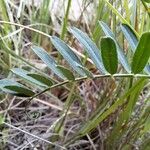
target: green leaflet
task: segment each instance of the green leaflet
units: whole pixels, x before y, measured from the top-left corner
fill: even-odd
[[[77,56],[71,49],[67,44],[60,39],[55,36],[53,36],[52,35],[51,40],[52,43],[55,47],[61,54],[64,58],[76,72],[82,76],[86,75],[85,74],[82,70],[78,68],[74,62],[75,62],[80,65],[82,65],[81,61],[80,60]]]
[[[136,49],[138,44],[138,39],[135,34],[133,30],[126,24],[122,24],[121,27],[123,33],[126,39],[131,47],[131,48],[134,53]],[[150,68],[149,64],[145,66],[144,71],[145,73],[149,74],[150,72]]]
[[[132,51],[135,52],[135,50],[138,44],[138,39],[135,34],[130,27],[126,24],[121,24],[121,29],[126,39],[131,47]]]
[[[35,93],[26,87],[19,83],[11,80],[9,79],[3,79],[1,80],[0,81],[0,89],[5,92],[10,94],[22,97],[30,97],[34,95]]]
[[[116,47],[116,45],[113,39],[109,37],[103,37],[105,38],[101,38],[101,42],[100,44],[101,48],[101,52],[104,65],[107,71],[111,74],[115,74],[117,72],[118,62]]]
[[[26,74],[29,76],[41,83],[45,86],[49,87],[53,85],[53,82],[49,79],[46,77],[39,74],[33,73],[28,73],[30,74]]]
[[[75,78],[72,72],[68,69],[60,65],[58,65],[56,66],[65,77],[69,80],[74,81],[75,79]]]
[[[117,41],[115,36],[108,26],[104,22],[100,21],[99,23],[106,36],[110,37],[115,41],[117,49],[118,58],[120,62],[127,72],[130,73],[131,71],[131,69],[126,57],[123,51]]]
[[[53,57],[48,54],[43,48],[35,46],[33,46],[32,49],[38,56],[40,59],[41,57],[41,59],[51,70],[53,72],[61,78],[64,79],[63,73],[62,75],[56,67],[57,64]]]
[[[22,69],[18,68],[15,68],[11,69],[12,72],[17,75],[34,84],[37,85],[44,87],[48,87],[52,85],[53,85],[52,81],[46,77],[42,75],[34,73],[30,73],[29,71]]]
[[[142,34],[142,35],[139,42],[134,55],[133,58],[131,66],[132,70],[133,73],[135,74],[139,73],[143,70],[147,63],[150,56],[150,32],[149,32]]]
[[[99,71],[105,74],[106,72],[107,74],[107,72],[104,67],[102,61],[101,54],[100,56],[99,50],[94,42],[89,38],[87,34],[86,34],[80,30],[74,27],[75,28],[71,28],[70,31],[78,40],[84,47],[89,56],[95,64]]]
[[[87,68],[80,65],[77,65],[80,69],[84,71],[87,77],[92,78],[93,78],[93,75]]]
[[[34,95],[35,93],[25,87],[14,85],[7,85],[9,86],[5,86],[4,89],[8,90],[6,91],[10,91],[14,92],[12,91],[16,92],[16,94],[14,93],[15,94],[11,93],[14,95],[22,97],[30,97]]]

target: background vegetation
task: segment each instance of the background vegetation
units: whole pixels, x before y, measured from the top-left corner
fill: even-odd
[[[72,0],[62,0],[59,4],[55,1],[49,0],[40,1],[40,4],[34,1],[0,0],[0,104],[0,149],[18,150],[29,149],[64,149],[77,150],[75,149],[95,150],[102,149],[106,150],[113,149],[125,150],[131,149],[150,150],[150,104],[149,85],[150,71],[149,62],[150,48],[149,44],[150,40],[150,21],[149,0],[126,0],[122,1],[114,0],[101,0],[97,1],[85,0],[77,2],[79,10],[78,14],[75,14],[77,7],[72,7],[76,3]],[[107,49],[111,49],[111,54],[107,53]]]

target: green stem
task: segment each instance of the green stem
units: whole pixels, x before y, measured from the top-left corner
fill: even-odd
[[[93,75],[93,79],[102,78],[110,78],[108,77],[119,78],[117,77],[122,78],[126,77],[129,78],[150,78],[150,75],[138,74],[118,74],[110,75],[112,74],[107,74],[105,75]],[[69,80],[64,80],[66,81],[61,82],[51,86],[52,87],[49,87],[39,93],[36,94],[29,99],[29,104],[31,100],[40,95],[52,89],[66,84],[70,82]],[[86,76],[83,77],[77,78],[76,77],[75,82],[77,82],[90,78]]]
[[[76,82],[73,82],[75,83],[71,83],[73,84],[71,88],[70,92],[66,100],[64,108],[60,118],[61,118],[56,124],[54,128],[54,133],[57,135],[52,136],[50,139],[50,141],[54,142],[58,141],[58,138],[60,138],[64,123],[68,114],[68,112],[70,108],[70,107],[72,104],[74,100],[73,98],[74,92],[76,86]],[[50,145],[49,149],[50,149],[54,148]]]
[[[60,38],[63,40],[65,36],[67,29],[67,25],[69,13],[69,11],[71,7],[71,1],[73,0],[68,0],[67,8],[63,22],[62,30],[61,33]]]
[[[58,127],[57,125],[56,133],[59,133],[61,130],[63,124],[65,120],[69,110],[74,100],[72,97],[73,97],[73,94],[76,86],[76,82],[74,82],[72,86],[69,94],[65,103],[65,104],[62,115],[63,115],[63,119],[62,117],[61,122],[60,121]]]
[[[7,21],[0,21],[1,24],[7,24],[16,26],[20,27],[24,29],[27,29],[31,31],[36,32],[40,34],[50,38],[51,36],[39,30],[33,28],[29,26],[27,26],[20,24]]]

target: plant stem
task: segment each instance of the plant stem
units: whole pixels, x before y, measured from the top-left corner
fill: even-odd
[[[68,0],[67,8],[63,22],[62,30],[61,33],[60,38],[63,40],[65,36],[67,29],[67,25],[69,13],[69,11],[71,7],[71,1],[73,0]]]
[[[65,105],[61,114],[59,121],[55,124],[54,129],[54,133],[57,135],[52,136],[50,139],[50,141],[54,142],[58,141],[58,140],[61,136],[62,131],[64,123],[68,114],[69,109],[74,100],[72,97],[73,97],[75,88],[76,86],[76,82],[73,82],[71,86],[72,86],[69,94],[66,100]],[[53,149],[54,148],[53,145],[50,145],[49,149]],[[64,141],[64,140],[65,139],[61,140]]]
[[[123,77],[132,78],[150,78],[150,75],[138,74],[116,74],[112,75],[110,74],[107,74],[103,75],[93,75],[93,79],[102,78],[107,78],[111,77],[116,78],[123,78],[121,77],[125,78]],[[31,100],[40,95],[52,89],[66,84],[70,82],[69,80],[64,80],[66,81],[61,82],[51,86],[52,87],[49,87],[39,93],[36,94],[30,98],[28,103],[30,103]],[[77,82],[90,78],[86,76],[83,77],[77,78],[76,77],[75,82]]]
[[[21,27],[21,28],[30,30],[34,32],[36,32],[40,34],[50,38],[51,36],[39,30],[33,28],[29,26],[27,26],[20,24],[12,22],[6,21],[0,21],[1,24],[7,24],[16,26]]]
[[[63,118],[59,121],[61,122],[57,122],[59,123],[56,125],[55,133],[58,133],[59,134],[65,121],[67,115],[70,107],[72,104],[74,100],[72,97],[73,97],[73,94],[76,86],[76,82],[75,82],[71,84],[73,85],[72,86],[69,94],[66,100],[62,115],[63,115]]]

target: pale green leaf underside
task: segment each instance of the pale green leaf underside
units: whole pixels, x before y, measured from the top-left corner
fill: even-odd
[[[30,97],[34,95],[35,93],[28,88],[17,82],[13,81],[10,79],[3,79],[1,80],[0,81],[0,89],[5,92],[13,95],[24,97]]]
[[[100,72],[104,74],[107,73],[107,72],[103,65],[102,60],[100,53],[100,51],[97,47],[95,43],[89,38],[87,34],[86,34],[80,30],[74,27],[75,28],[71,28],[70,31],[78,40],[84,47],[89,56],[92,60]]]
[[[48,54],[43,48],[36,46],[32,46],[32,49],[38,56],[51,70],[53,72],[61,78],[64,79],[63,73],[62,75],[56,67],[57,64],[53,57]]]
[[[55,36],[53,36],[52,35],[51,40],[52,43],[55,47],[60,53],[64,58],[76,72],[82,76],[86,75],[85,74],[82,70],[77,67],[74,62],[75,62],[80,65],[82,65],[81,61],[80,60],[76,55],[67,44],[60,39]]]
[[[46,77],[45,77],[42,75],[34,73],[30,73],[29,71],[22,69],[18,68],[14,68],[10,70],[12,71],[12,72],[17,75],[34,84],[37,85],[44,87],[48,87],[52,85],[53,84],[51,80]]]

